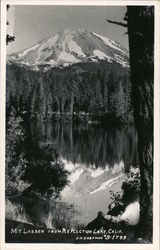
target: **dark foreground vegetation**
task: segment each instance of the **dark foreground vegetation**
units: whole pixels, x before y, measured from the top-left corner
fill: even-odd
[[[62,189],[67,183],[68,172],[65,169],[63,164],[59,161],[58,161],[56,152],[52,154],[50,154],[42,149],[39,144],[39,142],[36,137],[27,136],[27,133],[30,134],[29,131],[30,127],[24,118],[23,120],[21,116],[17,116],[17,111],[13,108],[7,118],[6,133],[6,186],[5,184],[6,192],[6,196],[17,195],[27,195],[35,197],[46,197],[53,196],[57,197]]]

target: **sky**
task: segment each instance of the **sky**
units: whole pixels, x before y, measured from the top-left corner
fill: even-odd
[[[10,43],[7,47],[7,53],[10,54],[20,51],[26,48],[30,47],[44,38],[49,37],[53,34],[65,29],[75,30],[78,28],[86,29],[90,31],[95,32],[99,34],[107,37],[120,43],[124,47],[128,50],[128,36],[124,34],[126,32],[125,28],[120,26],[108,23],[105,19],[109,19],[117,21],[123,21],[123,18],[126,11],[126,6],[60,6],[49,6],[45,5],[41,6],[31,5],[11,5],[7,13],[7,17],[9,24],[7,27],[8,33],[15,36],[15,42]]]

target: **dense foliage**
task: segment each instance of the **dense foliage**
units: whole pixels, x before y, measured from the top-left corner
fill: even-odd
[[[23,176],[28,163],[24,155],[23,145],[25,138],[25,134],[24,130],[22,126],[22,118],[20,117],[16,117],[16,111],[12,108],[9,119],[6,125],[6,176],[6,191],[8,195],[21,193],[22,192],[28,187],[28,184],[23,181],[22,178]]]
[[[109,205],[108,210],[109,208],[108,214],[110,214],[116,216],[123,212],[125,208],[128,201],[132,202],[133,197],[135,194],[135,192],[139,193],[140,192],[141,184],[140,177],[140,173],[139,166],[135,166],[137,167],[132,167],[128,173],[127,173],[125,178],[123,182],[122,183],[121,190],[116,192],[112,190],[110,190],[110,198],[112,202]]]
[[[132,115],[132,110],[130,98],[130,94],[131,88],[129,78],[129,71],[117,64],[103,63],[96,64],[92,63],[83,64],[79,64],[62,69],[53,69],[46,71],[34,71],[27,67],[19,66],[14,64],[8,65],[7,72],[7,105],[8,109],[12,104],[16,108],[30,112],[32,118],[52,116],[55,114],[69,114],[72,120],[74,114],[84,113],[90,115],[99,115],[112,117],[112,118],[124,123],[131,121]]]
[[[29,138],[26,135],[26,129],[23,118],[17,114],[16,110],[12,108],[10,113],[7,118],[6,131],[6,195],[18,195],[22,194],[35,196],[39,196],[58,195],[59,193],[67,183],[68,172],[64,169],[64,165],[55,158],[54,154],[49,157],[44,152],[43,148],[40,148],[38,141],[33,138]]]

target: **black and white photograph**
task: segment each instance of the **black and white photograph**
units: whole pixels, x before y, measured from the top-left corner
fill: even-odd
[[[154,210],[156,206],[159,210],[158,198],[159,190],[155,190],[159,166],[155,159],[157,153],[154,140],[159,141],[155,135],[155,84],[156,37],[155,35],[157,6],[155,1],[148,1],[148,4],[130,4],[126,1],[118,5],[101,1],[96,4],[91,1],[87,4],[59,4],[53,1],[49,3],[33,1],[23,4],[15,1],[3,3],[5,7],[5,72],[4,76],[5,132],[5,155],[4,172],[5,180],[4,201],[5,221],[4,225],[5,243],[38,243],[63,244],[68,243],[77,246],[81,244],[92,245],[99,244],[107,249],[107,244],[123,246],[123,244],[130,246],[135,245],[148,247],[158,243],[158,221],[159,215]]]

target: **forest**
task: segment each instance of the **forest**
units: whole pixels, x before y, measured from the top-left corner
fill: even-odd
[[[109,63],[103,62],[97,64],[92,63],[81,65],[72,66],[62,69],[52,69],[48,71],[35,71],[13,64],[7,66],[7,110],[9,110],[11,105],[17,110],[26,111],[31,119],[40,117],[44,119],[48,117],[54,120],[70,121],[74,120],[87,122],[90,120],[97,120],[101,122],[108,118],[108,123],[111,119],[111,122],[115,121],[119,123],[126,123],[133,122],[133,115],[130,95],[131,89],[129,74],[129,70],[124,68],[117,64],[110,65]],[[84,119],[81,118],[83,114]]]

